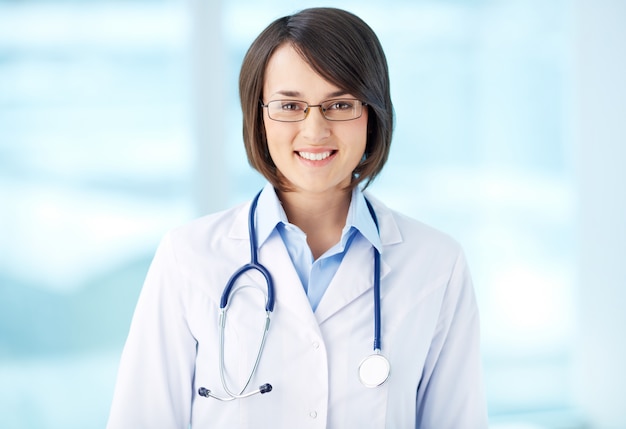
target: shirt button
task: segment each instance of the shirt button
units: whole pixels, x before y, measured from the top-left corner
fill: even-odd
[[[315,411],[311,411],[309,414],[309,416],[313,419],[315,419],[317,416],[317,412]]]
[[[319,349],[320,344],[317,342],[313,342],[312,345],[313,349],[317,350],[318,349]]]

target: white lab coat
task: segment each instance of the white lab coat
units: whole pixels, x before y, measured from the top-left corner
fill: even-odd
[[[483,429],[487,427],[486,408],[482,385],[479,346],[479,318],[470,276],[461,248],[447,236],[391,210],[370,196],[379,221],[382,246],[382,351],[391,362],[391,374],[385,385],[368,389],[359,382],[357,368],[362,359],[373,352],[373,252],[370,244],[360,236],[356,237],[314,314],[279,234],[274,234],[259,248],[259,259],[272,273],[275,285],[276,303],[267,340],[257,372],[248,390],[268,382],[274,387],[271,393],[225,403],[196,394],[201,385],[225,397],[219,375],[218,310],[223,288],[234,271],[249,261],[248,204],[199,219],[166,235],[158,249],[142,289],[121,361],[107,429],[206,428],[340,429],[359,428]],[[226,372],[231,389],[239,389],[248,377],[257,353],[265,316],[263,295],[256,288],[240,288],[231,299],[226,332]],[[254,275],[245,284],[260,284],[259,278]]]

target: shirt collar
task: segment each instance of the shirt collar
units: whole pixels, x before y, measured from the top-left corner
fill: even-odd
[[[256,226],[258,242],[259,246],[263,245],[273,232],[279,223],[288,224],[288,220],[285,212],[273,186],[268,183],[263,189],[259,198],[256,211]],[[366,203],[365,197],[360,189],[357,186],[352,192],[352,196],[341,240],[344,241],[353,227],[380,252],[382,252],[382,246],[380,236],[375,223],[370,213]]]
[[[259,198],[256,210],[256,226],[258,243],[259,247],[266,241],[274,230],[277,224],[282,223],[280,222],[287,224],[288,222],[286,215],[281,203],[276,194],[274,187],[268,183],[263,189]]]
[[[363,237],[369,241],[371,245],[375,247],[378,251],[382,253],[382,248],[380,236],[376,225],[367,205],[365,197],[362,191],[357,186],[352,192],[352,197],[346,221],[346,225],[343,232],[344,236],[351,227],[353,227],[358,230]]]

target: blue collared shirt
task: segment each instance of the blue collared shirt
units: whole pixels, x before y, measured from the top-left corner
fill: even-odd
[[[367,206],[362,192],[357,187],[353,191],[345,225],[340,240],[315,261],[306,240],[306,235],[298,226],[290,224],[273,187],[269,183],[263,190],[258,202],[256,215],[258,242],[259,247],[273,234],[279,234],[285,245],[291,260],[305,290],[313,310],[315,311],[331,281],[338,269],[354,238],[360,233],[368,241],[381,252],[381,242],[376,226]]]

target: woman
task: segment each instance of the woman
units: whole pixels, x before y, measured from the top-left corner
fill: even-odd
[[[364,187],[380,172],[387,158],[394,124],[386,59],[376,35],[363,21],[346,11],[317,7],[274,21],[252,44],[244,60],[240,76],[244,139],[249,161],[269,182],[254,202],[206,217],[168,233],[159,246],[142,291],[121,361],[108,428],[251,428],[486,428],[486,410],[481,381],[478,312],[466,263],[459,245],[445,235],[393,211],[371,197],[365,197],[359,185]],[[234,280],[227,298],[222,293],[233,273],[252,258],[268,269],[250,269]],[[359,366],[365,357],[374,354],[374,379]],[[380,332],[372,349],[376,303],[380,303]],[[229,308],[221,335],[220,306]],[[271,277],[274,292],[267,295],[265,276]],[[267,336],[262,329],[271,314]]]

